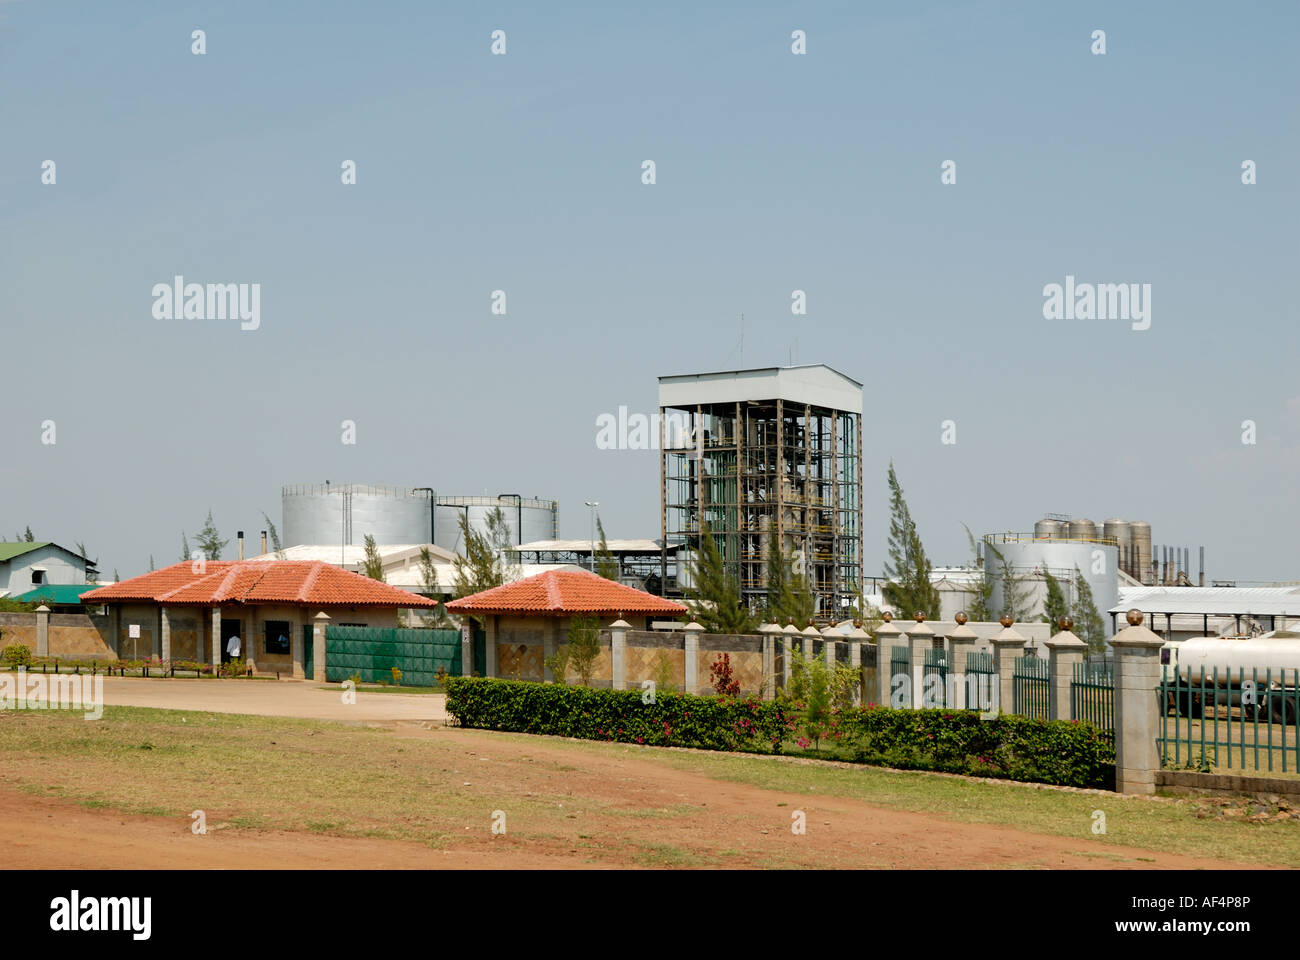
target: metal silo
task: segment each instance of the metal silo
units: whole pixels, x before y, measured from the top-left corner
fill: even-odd
[[[1104,521],[1103,526],[1103,537],[1116,540],[1118,548],[1120,568],[1129,574],[1133,575],[1133,563],[1131,553],[1131,525],[1125,520],[1118,518],[1112,518]]]
[[[282,545],[286,547],[304,544],[338,544],[361,545],[369,534],[379,544],[414,544],[427,542],[431,529],[431,490],[373,484],[301,484],[282,487]]]
[[[1063,535],[1066,525],[1058,520],[1044,518],[1036,522],[1034,528],[1034,535],[1035,539],[1061,539]]]
[[[438,497],[435,510],[434,544],[458,553],[465,552],[460,519],[466,519],[471,530],[481,534],[487,532],[487,519],[494,509],[500,508],[504,516],[512,545],[558,538],[558,505],[556,501],[525,498],[515,494],[502,494],[497,496]]]
[[[1077,600],[1076,579],[1081,576],[1090,585],[1095,606],[1102,617],[1109,634],[1110,619],[1105,612],[1118,603],[1117,547],[1090,539],[1045,540],[998,536],[983,542],[984,567],[990,571],[993,589],[989,607],[997,616],[1005,609],[1004,590],[1004,561],[1012,578],[1020,581],[1018,591],[1027,593],[1016,615],[1018,620],[1037,620],[1042,616],[1046,592],[1046,582],[1041,572],[1046,570],[1059,579],[1070,581],[1071,587],[1067,600],[1072,604]]]
[[[1069,537],[1073,540],[1094,540],[1098,537],[1096,525],[1090,520],[1086,518],[1078,518],[1070,521],[1069,526]]]
[[[1130,523],[1130,537],[1132,548],[1132,575],[1144,584],[1150,584],[1154,582],[1151,566],[1152,554],[1151,528],[1149,523],[1138,521]]]

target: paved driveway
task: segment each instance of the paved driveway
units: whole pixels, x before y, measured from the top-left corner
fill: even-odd
[[[445,719],[445,694],[407,694],[357,692],[355,704],[342,703],[342,690],[336,685],[326,686],[315,681],[121,678],[107,677],[104,682],[104,701],[108,706],[132,706],[360,722],[383,722],[405,720],[441,721]]]

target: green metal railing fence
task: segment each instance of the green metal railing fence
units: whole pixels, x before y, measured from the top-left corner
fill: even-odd
[[[1243,773],[1300,772],[1300,670],[1221,670],[1202,671],[1199,677],[1182,676],[1165,665],[1157,692],[1161,709],[1160,735],[1157,739],[1163,766],[1214,772],[1226,769]]]
[[[1034,656],[1015,658],[1013,670],[1013,713],[1036,718],[1049,719],[1050,668],[1048,661]]]
[[[923,696],[929,697],[932,690],[937,697],[936,706],[947,706],[947,690],[946,686],[947,668],[946,650],[939,648],[931,648],[924,650],[923,675]],[[929,680],[930,676],[938,676],[937,687],[935,681]]]
[[[440,666],[450,675],[462,674],[461,633],[457,630],[407,629],[328,626],[325,631],[326,681],[338,682],[359,674],[364,683],[394,683],[393,667],[401,671],[400,684],[404,686],[433,686],[437,681],[437,671]]]
[[[1114,725],[1114,691],[1112,663],[1107,662],[1093,663],[1078,663],[1073,666],[1071,684],[1071,718],[1091,725],[1113,737]]]

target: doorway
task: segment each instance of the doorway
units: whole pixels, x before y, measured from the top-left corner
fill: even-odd
[[[239,620],[231,620],[221,619],[221,637],[220,648],[221,660],[223,664],[230,662],[232,657],[228,650],[228,642],[231,637],[240,637],[240,652],[242,657],[247,639],[241,636],[241,624]]]

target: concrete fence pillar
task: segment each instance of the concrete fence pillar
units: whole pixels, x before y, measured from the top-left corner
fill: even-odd
[[[1142,625],[1143,616],[1140,611],[1130,610],[1127,615],[1130,626],[1116,634],[1111,642],[1114,653],[1114,710],[1116,765],[1116,792],[1148,795],[1155,792],[1155,777],[1161,763],[1156,741],[1160,712],[1158,689],[1161,679],[1160,651],[1164,640]]]
[[[836,644],[842,640],[843,635],[835,629],[835,623],[830,623],[822,630],[823,646],[823,655],[827,669],[833,671],[836,665],[838,652]]]
[[[291,676],[295,679],[305,679],[305,646],[302,631],[291,626]],[[245,652],[250,645],[246,637],[244,645]]]
[[[42,657],[49,656],[49,624],[50,608],[42,603],[36,610],[36,655]]]
[[[1059,632],[1043,643],[1048,649],[1050,687],[1049,691],[1049,720],[1074,720],[1072,706],[1072,684],[1075,667],[1082,664],[1087,644],[1071,632],[1073,621],[1067,617],[1058,619]]]
[[[313,664],[314,680],[324,682],[326,678],[326,629],[331,618],[322,610],[313,619]]]
[[[891,659],[893,648],[901,645],[902,631],[892,623],[892,614],[886,611],[883,615],[883,623],[876,630],[878,675],[878,702],[883,706],[890,706],[893,683]]]
[[[814,656],[814,647],[815,641],[821,639],[821,632],[816,628],[812,619],[809,619],[806,626],[802,632],[802,653],[805,661],[811,661]]]
[[[469,677],[473,676],[474,664],[473,633],[473,621],[468,619],[462,624],[461,631],[462,657],[462,676]]]
[[[499,672],[497,662],[499,631],[499,614],[488,614],[485,619],[485,648],[484,677],[497,677]]]
[[[860,707],[871,694],[866,685],[866,673],[862,660],[864,644],[870,645],[870,636],[862,629],[862,620],[853,620],[854,629],[848,634],[846,639],[849,644],[849,660],[851,668],[856,672],[859,679],[853,690],[853,704]]]
[[[952,702],[947,704],[948,708],[957,709],[976,708],[978,704],[972,704],[966,670],[968,654],[973,652],[979,638],[972,628],[967,626],[968,615],[963,611],[955,615],[956,626],[948,635],[948,676],[956,679],[947,685],[952,692]]]
[[[1014,620],[1005,614],[1000,621],[1003,629],[990,638],[997,684],[997,699],[996,709],[1004,713],[1012,713],[1014,706],[1014,698],[1013,693],[1015,660],[1024,655],[1025,638],[1013,629]]]
[[[219,669],[221,661],[221,624],[222,620],[220,607],[213,607],[211,611],[211,630],[210,649],[211,663],[213,667]]]
[[[167,607],[160,607],[160,659],[165,662],[170,661],[171,657],[171,633],[170,612]]]
[[[621,613],[618,619],[610,625],[611,637],[611,688],[615,690],[623,690],[627,689],[626,680],[626,643],[627,631],[631,629],[631,624],[625,621]]]
[[[684,666],[685,692],[694,695],[699,694],[698,660],[699,640],[705,629],[700,624],[693,620],[684,627]]]
[[[787,619],[787,624],[782,630],[783,657],[782,676],[782,690],[789,690],[792,673],[792,658],[800,637],[799,630],[794,626],[793,617]]]
[[[924,676],[926,653],[934,648],[934,631],[926,625],[924,613],[917,612],[914,617],[915,623],[907,632],[906,636],[910,659],[912,693],[911,698],[911,706],[916,709],[924,707]]]
[[[762,673],[761,698],[765,700],[772,700],[775,696],[775,648],[781,637],[781,628],[774,618],[758,627],[762,640]]]

